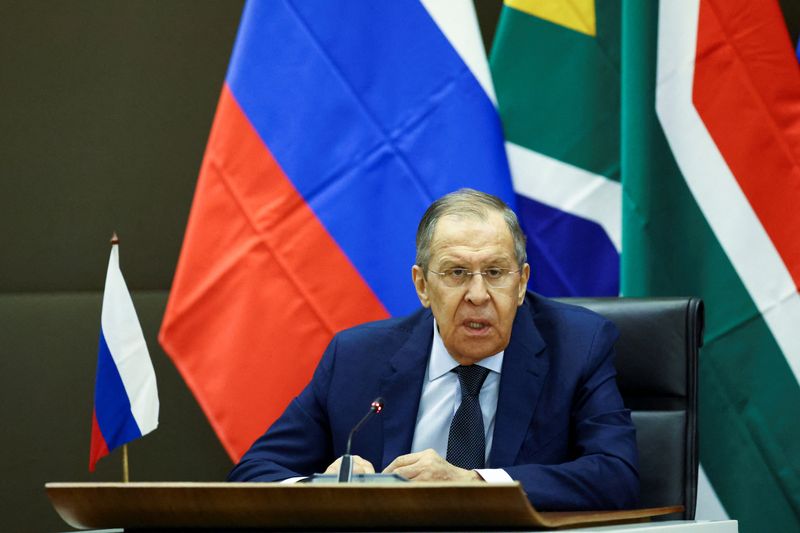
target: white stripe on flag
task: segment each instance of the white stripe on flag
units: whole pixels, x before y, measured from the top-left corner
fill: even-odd
[[[727,520],[729,517],[712,486],[701,465],[698,474],[697,503],[695,520]]]
[[[477,17],[472,0],[421,0],[424,7],[462,59],[483,88],[496,108],[497,102],[485,50],[482,41]]]
[[[800,320],[800,296],[787,269],[693,105],[692,94],[699,11],[699,0],[672,0],[660,2],[659,18],[657,64],[656,110],[672,152],[694,198],[782,351],[796,379],[800,383],[800,336],[796,333]]]
[[[621,224],[622,200],[620,184],[603,176],[582,169],[536,152],[510,142],[505,143],[512,175],[514,188],[517,193],[574,215],[593,221],[602,227],[618,252],[621,252]]]
[[[113,244],[111,252],[105,285],[101,316],[101,328],[108,347],[121,378],[131,404],[132,413],[143,436],[157,427],[158,423],[159,402],[154,371],[141,327],[128,290],[119,267],[118,246]]]

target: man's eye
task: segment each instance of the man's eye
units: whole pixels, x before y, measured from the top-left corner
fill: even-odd
[[[504,269],[498,268],[487,268],[484,273],[488,278],[493,279],[497,279],[503,276],[504,272]]]
[[[466,276],[468,272],[467,269],[461,268],[453,268],[448,270],[448,273],[449,277],[456,278],[462,278]]]

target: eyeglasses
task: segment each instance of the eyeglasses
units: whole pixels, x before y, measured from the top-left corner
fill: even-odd
[[[481,275],[489,287],[497,289],[506,288],[512,285],[514,281],[512,274],[518,274],[521,270],[510,271],[510,269],[493,267],[480,271],[474,272],[462,267],[453,267],[440,272],[430,270],[427,271],[440,276],[446,286],[453,288],[462,287],[472,276]]]

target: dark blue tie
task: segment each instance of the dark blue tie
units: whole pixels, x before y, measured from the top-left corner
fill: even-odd
[[[447,461],[456,466],[467,469],[483,468],[485,463],[485,436],[482,412],[479,401],[479,394],[482,386],[489,372],[486,368],[476,365],[464,366],[462,365],[453,370],[458,373],[461,386],[461,403],[454,416],[450,427],[447,450]]]

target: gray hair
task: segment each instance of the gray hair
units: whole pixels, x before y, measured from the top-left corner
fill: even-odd
[[[440,198],[431,204],[424,214],[419,224],[416,236],[416,264],[422,268],[424,273],[427,273],[430,260],[430,248],[437,223],[444,216],[453,215],[465,217],[472,217],[485,221],[491,211],[499,212],[503,217],[511,233],[514,242],[515,256],[518,266],[522,267],[527,261],[526,246],[526,238],[522,230],[516,215],[501,199],[493,195],[468,188],[463,188]]]

